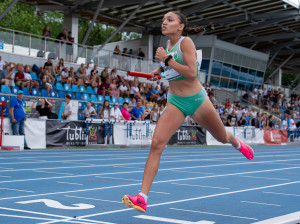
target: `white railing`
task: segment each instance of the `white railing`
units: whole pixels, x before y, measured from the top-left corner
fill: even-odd
[[[137,56],[127,55],[117,55],[113,54],[113,51],[105,50],[99,51],[97,47],[90,46],[63,41],[52,38],[46,38],[42,36],[6,28],[0,27],[0,41],[3,41],[3,47],[0,51],[15,53],[16,54],[34,57],[48,58],[57,59],[62,58],[67,61],[79,64],[83,63],[86,64],[97,65],[101,67],[117,68],[119,70],[127,71],[131,70],[150,73],[150,72],[158,67],[159,63],[156,61],[147,59],[143,59]]]

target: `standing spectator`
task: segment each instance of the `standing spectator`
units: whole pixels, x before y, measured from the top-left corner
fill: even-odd
[[[26,78],[25,77],[24,72],[24,68],[25,67],[21,66],[20,65],[19,70],[15,75],[15,84],[22,89],[23,87],[27,87],[29,83],[28,83]]]
[[[141,108],[141,99],[138,99],[136,105],[136,107],[133,107],[132,111],[131,109],[131,116],[132,120],[137,120],[141,121],[142,119],[143,112],[143,108]]]
[[[151,109],[149,108],[149,104],[150,103],[146,102],[145,106],[145,110],[144,108],[143,113],[142,120],[150,120],[151,116]]]
[[[288,118],[286,115],[282,121],[281,128],[283,130],[287,130],[288,129],[288,125],[287,122]]]
[[[121,97],[125,97],[123,98],[129,97],[129,95],[128,86],[127,86],[125,81],[123,81],[120,85],[118,89],[119,93],[120,98]]]
[[[68,32],[67,41],[68,41],[66,45],[66,61],[72,62],[73,60],[72,61],[73,57],[73,48],[74,38],[72,36],[72,32],[70,31]]]
[[[12,101],[10,105],[10,112],[12,127],[13,135],[24,135],[24,149],[30,149],[27,145],[25,138],[25,122],[26,118],[25,111],[25,102],[23,99],[23,91],[21,90],[19,90],[17,94],[17,97],[13,100]]]
[[[87,102],[87,107],[84,109],[83,114],[85,118],[97,117],[97,115],[96,111],[92,105],[92,102]]]
[[[152,109],[151,112],[150,116],[150,120],[152,124],[156,124],[158,120],[158,114],[159,116],[158,111],[158,105],[156,104],[154,104]]]
[[[48,41],[47,39],[51,37],[51,33],[50,29],[48,25],[47,24],[43,30],[42,35],[43,36],[42,43],[42,51],[47,50],[45,51],[48,51]],[[46,49],[45,48],[45,43],[46,45]]]
[[[267,118],[266,113],[263,113],[259,120],[259,127],[260,129],[264,129],[268,126],[266,125],[267,123]]]
[[[56,38],[58,41],[55,42],[59,44],[57,44],[57,49],[56,53],[57,53],[56,57],[60,57],[60,51],[65,41],[67,41],[67,34],[65,29],[62,29],[62,32],[58,34],[58,36]]]
[[[103,96],[104,98],[105,96],[110,94],[110,86],[109,82],[110,82],[109,78],[106,78],[105,82],[102,82],[97,91],[98,94]]]
[[[121,120],[125,120],[119,108],[119,104],[118,103],[114,103],[114,105],[112,109],[111,107],[110,114],[110,120],[112,121],[116,121],[120,122]]]
[[[128,121],[129,120],[131,120],[131,116],[129,112],[128,111],[128,103],[126,102],[123,103],[123,108],[121,109],[121,113],[124,118],[124,119]]]
[[[116,68],[117,66],[119,69],[119,64],[121,53],[122,53],[120,49],[119,50],[119,45],[116,45],[114,51],[113,50],[113,55],[112,60],[113,58],[112,62],[113,60],[113,66],[111,66]]]
[[[103,104],[103,106],[101,110],[100,114],[99,114],[101,119],[105,119],[109,120],[110,116],[109,105],[109,101],[107,100],[105,100]]]
[[[228,115],[227,120],[226,126],[236,127],[238,126],[237,123],[237,117],[234,109],[231,114]]]
[[[37,99],[35,99],[35,100],[31,107],[32,109],[36,109],[39,113],[40,117],[38,118],[43,119],[48,119],[51,114],[51,109],[53,105],[45,98],[44,98],[40,100],[40,105],[37,106]]]
[[[46,70],[42,79],[42,82],[43,88],[47,90],[48,94],[49,97],[50,95],[50,93],[53,89],[52,83],[56,82],[55,81],[55,80],[50,74],[48,70]]]
[[[71,120],[72,111],[71,100],[71,96],[67,94],[65,98],[64,110],[61,116],[63,118],[61,119],[67,120]]]
[[[267,121],[267,128],[270,129],[274,129],[273,117],[274,116],[270,115]]]
[[[145,55],[143,51],[142,52],[142,48],[139,48],[138,50],[138,54],[136,55],[140,58],[139,59],[143,60],[145,57]]]
[[[6,64],[4,60],[3,61],[2,56],[0,56],[0,72],[3,70]]]
[[[13,86],[15,85],[14,80],[15,75],[14,73],[15,69],[10,67],[9,65],[5,67],[0,73],[0,83],[8,86]]]
[[[294,115],[292,115],[288,121],[288,124],[289,130],[294,131],[296,128],[296,120]]]

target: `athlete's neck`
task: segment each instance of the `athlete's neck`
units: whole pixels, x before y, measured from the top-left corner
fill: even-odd
[[[169,36],[169,38],[171,46],[174,46],[178,41],[181,37],[181,33],[180,35],[177,34],[173,36]]]

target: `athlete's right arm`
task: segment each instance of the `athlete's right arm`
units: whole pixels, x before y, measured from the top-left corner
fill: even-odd
[[[159,80],[156,78],[154,78],[154,75],[158,74],[159,76],[162,71],[160,66],[159,68],[158,66],[158,68],[151,72],[150,73],[152,76],[152,78],[148,79],[154,81]]]

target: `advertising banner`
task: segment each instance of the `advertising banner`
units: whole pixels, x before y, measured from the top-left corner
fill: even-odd
[[[281,145],[283,143],[287,144],[287,131],[285,130],[264,130],[264,138],[265,144],[270,145]]]
[[[46,134],[45,136],[46,130],[46,120],[34,119],[30,119],[30,118],[25,121],[25,135],[26,141],[29,147],[33,149],[45,149],[46,147]]]
[[[88,126],[88,144],[104,144],[104,130],[105,124],[103,123],[89,123]]]
[[[247,127],[235,127],[234,130],[234,136],[238,138],[243,142],[247,144],[264,144],[264,137],[263,139],[264,134],[264,130],[259,129],[251,126]]]
[[[128,122],[126,123],[115,123],[113,126],[113,138],[114,144],[121,145],[145,145],[149,144],[148,136],[147,131],[148,129],[148,134],[150,129],[150,124],[149,123],[141,122]]]
[[[222,145],[231,146],[231,144],[230,143],[226,144],[224,144],[218,141],[207,131],[206,134],[206,139],[207,145]],[[234,128],[232,127],[225,127],[226,130],[232,132],[234,135]]]
[[[174,134],[171,138],[168,144],[169,145],[206,145],[206,133],[205,129],[202,128],[197,126],[181,126]]]
[[[46,141],[47,147],[61,147],[66,146],[64,147],[71,146],[85,146],[86,130],[86,124],[83,122],[72,121],[68,122],[62,122],[50,120],[46,120]]]

